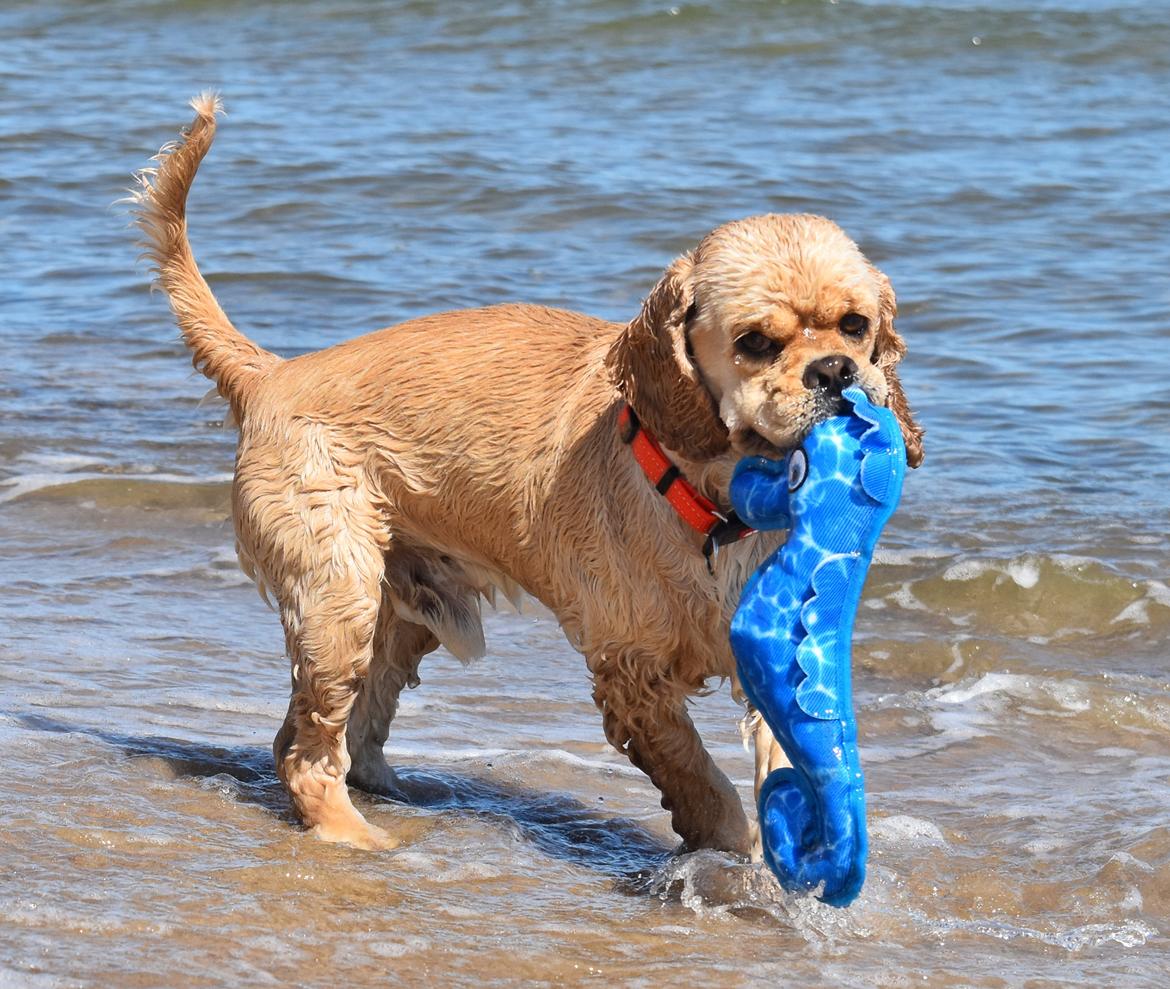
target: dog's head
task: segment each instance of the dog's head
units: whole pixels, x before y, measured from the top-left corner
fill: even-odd
[[[894,328],[895,297],[888,279],[868,262],[854,243],[832,222],[817,216],[769,214],[722,225],[669,267],[610,354],[610,365],[622,394],[665,446],[691,461],[703,461],[727,452],[760,453],[795,447],[814,424],[838,412],[842,388],[856,382],[876,405],[888,405],[898,418],[905,437],[909,464],[916,467],[923,459],[922,434],[905,399],[895,369],[906,348]]]

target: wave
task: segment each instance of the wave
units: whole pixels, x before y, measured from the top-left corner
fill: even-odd
[[[949,627],[952,642],[974,635],[1016,638],[1037,646],[1092,636],[1123,636],[1136,630],[1170,632],[1170,585],[1160,579],[1123,572],[1099,558],[1084,555],[1027,553],[1009,557],[991,558],[956,555],[915,554],[906,552],[880,554],[871,574],[864,607],[871,612],[920,612],[931,616],[931,631]],[[1103,546],[1099,557],[1108,558],[1112,552]]]
[[[148,474],[116,474],[79,471],[66,473],[34,473],[18,475],[0,481],[0,502],[39,501],[75,504],[81,507],[114,508],[135,508],[159,510],[204,510],[229,514],[231,474],[197,477],[166,473]]]
[[[1170,693],[1159,679],[1134,675],[1077,676],[1066,671],[1021,673],[998,671],[967,675],[960,680],[922,690],[908,689],[863,699],[859,719],[871,729],[863,751],[866,765],[903,764],[907,759],[937,755],[947,749],[961,754],[989,740],[995,748],[1015,747],[1015,758],[1036,759],[1036,746],[1049,745],[1054,737],[1084,753],[1092,753],[1092,763],[1100,772],[1113,765],[1136,793],[1157,785],[1162,768],[1160,741],[1170,729]],[[1062,792],[1047,792],[1045,798],[1053,807],[1065,799]],[[903,733],[909,725],[914,730],[894,738],[887,733],[895,720]]]

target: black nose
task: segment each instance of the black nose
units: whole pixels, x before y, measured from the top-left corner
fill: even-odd
[[[845,355],[831,355],[812,361],[806,366],[802,380],[805,387],[810,390],[824,390],[838,397],[845,388],[854,381],[858,370],[856,363]]]

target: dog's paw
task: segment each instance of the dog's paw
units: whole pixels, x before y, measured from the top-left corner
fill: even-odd
[[[763,847],[761,834],[758,822],[753,821],[749,823],[751,843],[749,855],[749,859],[753,864],[758,863],[763,861]]]
[[[347,827],[329,826],[320,823],[311,829],[311,833],[320,840],[332,843],[346,844],[360,849],[374,851],[395,849],[401,844],[400,840],[383,829],[363,821]]]

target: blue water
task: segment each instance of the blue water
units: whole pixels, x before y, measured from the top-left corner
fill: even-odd
[[[896,0],[693,3],[587,0],[572,3],[50,2],[0,7],[0,447],[0,705],[11,745],[42,785],[4,798],[27,809],[0,859],[60,864],[57,920],[23,906],[0,917],[0,984],[65,984],[99,948],[108,960],[93,984],[113,984],[141,967],[140,938],[153,936],[215,983],[275,974],[263,923],[248,935],[250,969],[222,962],[213,921],[193,940],[85,911],[96,839],[59,768],[75,757],[113,767],[80,801],[138,794],[144,810],[123,832],[150,835],[160,786],[175,835],[232,832],[233,855],[276,841],[272,869],[295,853],[313,858],[315,875],[374,868],[305,847],[278,809],[238,821],[242,797],[213,813],[206,787],[147,768],[93,735],[60,752],[24,717],[47,706],[60,724],[244,746],[264,773],[263,748],[280,717],[285,677],[276,622],[233,575],[225,503],[234,439],[192,375],[161,296],[151,294],[121,197],[149,156],[190,118],[184,101],[207,87],[221,90],[229,111],[190,200],[192,238],[203,269],[234,322],[268,349],[294,355],[421,313],[520,298],[627,320],[669,260],[724,220],[765,211],[815,211],[834,218],[893,280],[909,352],[900,374],[927,433],[927,464],[913,474],[879,552],[859,655],[861,744],[886,863],[850,925],[798,912],[776,937],[792,951],[822,944],[819,972],[844,983],[1013,985],[1038,975],[1070,984],[1157,984],[1170,931],[1170,807],[1164,797],[1170,673],[1170,466],[1170,7],[1165,3]],[[663,906],[614,892],[574,867],[507,845],[488,876],[517,922],[518,947],[497,942],[478,972],[505,982],[528,945],[543,961],[524,974],[576,981],[592,966],[619,982],[676,978],[687,958],[664,947],[682,931],[714,983],[745,984],[741,922],[686,895]],[[509,749],[513,731],[610,766],[567,784],[550,768],[544,781],[662,829],[655,798],[604,747],[578,660],[547,626],[502,615],[481,677],[541,655],[556,652],[565,679],[519,697],[515,724],[497,711],[412,709],[418,744]],[[423,941],[445,928],[451,941],[394,948],[399,970],[461,980],[500,910],[473,900],[466,915],[427,920],[426,905],[455,896],[420,880],[419,903],[357,911],[370,930],[393,918]],[[177,889],[198,914],[214,854],[183,846],[188,867],[127,858],[113,874],[141,868],[146,916]],[[275,874],[221,895],[241,915],[259,888],[294,894]],[[443,664],[420,698],[451,700],[463,674]],[[751,773],[731,737],[711,743],[737,782]],[[102,934],[83,951],[68,916],[88,916]],[[750,971],[780,977],[771,952],[760,948]],[[713,730],[733,720],[731,705],[699,714]],[[327,893],[337,910],[353,892],[341,879]],[[550,719],[546,705],[569,695],[578,705]],[[441,859],[466,834],[426,847]],[[537,901],[565,924],[550,934]],[[353,980],[375,978],[355,960]]]

